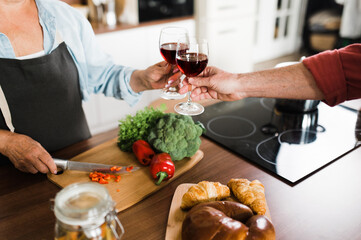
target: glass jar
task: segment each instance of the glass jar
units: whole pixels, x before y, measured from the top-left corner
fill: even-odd
[[[77,239],[86,240],[119,240],[124,233],[124,229],[116,215],[115,204],[111,198],[107,189],[96,183],[88,182],[86,183],[78,183],[70,185],[60,191],[56,194],[54,206],[54,212],[56,217],[55,234],[55,240],[73,240]]]

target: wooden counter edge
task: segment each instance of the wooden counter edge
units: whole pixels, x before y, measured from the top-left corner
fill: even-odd
[[[92,22],[91,23],[92,26],[95,34],[100,34],[125,30],[156,25],[163,24],[169,24],[173,22],[189,20],[194,19],[194,16],[187,16],[183,17],[180,17],[172,18],[161,20],[157,20],[145,22],[144,23],[134,24],[118,23],[117,25],[113,27],[107,26],[103,24]]]

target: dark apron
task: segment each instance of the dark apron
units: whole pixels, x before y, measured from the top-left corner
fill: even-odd
[[[77,68],[67,48],[66,44],[63,41],[54,51],[47,55],[38,58],[22,60],[14,59],[0,59],[0,85],[6,98],[12,121],[16,133],[27,135],[40,143],[47,151],[51,152],[88,138],[91,136],[83,110]],[[2,113],[0,117],[0,129],[9,130]]]

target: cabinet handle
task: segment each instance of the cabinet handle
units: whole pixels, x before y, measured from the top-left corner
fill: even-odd
[[[224,10],[235,9],[239,6],[235,5],[229,5],[227,6],[222,6],[218,7],[218,10],[223,11]]]
[[[232,33],[238,31],[235,29],[224,29],[226,30],[218,31],[218,34],[227,34]]]

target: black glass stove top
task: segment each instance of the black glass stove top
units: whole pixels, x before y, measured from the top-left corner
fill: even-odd
[[[222,102],[206,107],[205,112],[198,116],[193,117],[194,121],[200,121],[206,128],[205,136],[231,150],[248,160],[255,163],[292,183],[297,183],[327,164],[338,158],[355,147],[355,126],[358,114],[340,106],[330,107],[321,102],[315,111],[304,113],[288,113],[280,112],[275,109],[275,99],[257,98],[248,98],[239,101],[231,102]]]

